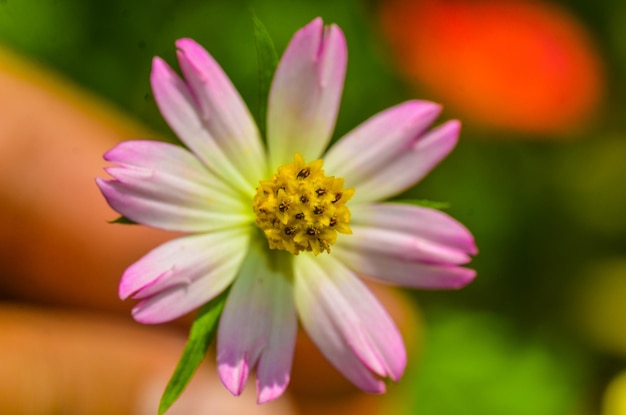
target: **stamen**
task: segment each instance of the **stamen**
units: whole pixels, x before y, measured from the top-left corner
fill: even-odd
[[[324,175],[322,159],[306,163],[300,154],[295,154],[294,162],[280,167],[270,180],[261,181],[253,201],[253,208],[257,217],[256,224],[266,234],[270,249],[283,249],[295,255],[302,251],[309,251],[317,255],[324,251],[328,252],[337,239],[337,233],[350,234],[351,230],[349,226],[350,212],[346,204],[354,193],[354,189],[343,189],[344,179]],[[294,205],[294,201],[300,201],[299,205]]]
[[[297,176],[297,179],[302,179],[307,178],[310,174],[310,170],[309,168],[305,168],[301,170],[300,171]]]

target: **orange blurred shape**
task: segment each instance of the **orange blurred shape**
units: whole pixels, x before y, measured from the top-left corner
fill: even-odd
[[[447,0],[382,0],[380,8],[380,16],[383,30],[396,54],[401,71],[410,81],[428,87],[435,96],[468,120],[490,127],[524,133],[549,134],[569,133],[589,119],[602,98],[604,86],[600,60],[584,27],[574,18],[557,6],[533,1]]]

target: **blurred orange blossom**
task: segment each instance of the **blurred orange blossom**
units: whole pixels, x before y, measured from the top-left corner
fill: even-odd
[[[381,2],[380,18],[384,34],[388,39],[397,58],[400,70],[410,82],[424,87],[467,120],[488,127],[522,133],[563,135],[572,131],[590,118],[601,100],[604,88],[601,61],[585,28],[573,17],[557,6],[536,1],[448,0],[389,0]]]

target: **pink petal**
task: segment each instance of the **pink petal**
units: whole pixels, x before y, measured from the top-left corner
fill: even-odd
[[[177,318],[205,303],[223,291],[233,280],[244,257],[250,238],[248,227],[179,238],[168,242],[154,249],[126,270],[122,278],[119,289],[120,298],[124,299],[132,295],[143,300],[133,310],[134,319],[143,323],[160,323]]]
[[[105,154],[105,159],[117,165],[105,169],[115,180],[97,179],[97,183],[111,207],[124,216],[136,222],[163,229],[179,231],[204,231],[231,226],[250,221],[249,209],[242,201],[240,196],[208,171],[192,154],[180,147],[170,144],[152,141],[129,141],[120,144]]]
[[[342,373],[357,386],[368,392],[380,393],[385,391],[385,385],[379,377],[389,377],[396,382],[402,375],[406,365],[406,354],[402,338],[395,325],[381,305],[357,277],[331,255],[320,255],[316,257],[304,253],[295,258],[295,295],[296,305],[302,324],[326,358]]]
[[[377,253],[403,260],[437,264],[463,264],[470,261],[470,255],[475,255],[477,251],[473,236],[467,228],[457,221],[441,211],[429,208],[397,203],[374,204],[358,205],[352,208],[351,226],[353,231],[353,236],[342,238],[337,242],[344,248],[358,250],[362,249],[370,252]]]
[[[398,232],[376,227],[359,226],[353,225],[351,237],[342,238],[341,246],[347,249],[361,250],[372,253],[384,255],[406,261],[414,261],[429,264],[464,264],[470,262],[470,257],[462,251],[437,244],[422,238],[418,235],[413,235],[403,232]]]
[[[457,266],[469,262],[470,256],[476,254],[477,250],[473,236],[463,225],[443,212],[429,208],[396,203],[358,205],[351,208],[351,223],[354,235],[342,235],[333,247],[333,254],[357,273],[381,280],[405,286],[430,289],[452,289],[459,288],[471,282],[476,275],[475,271]]]
[[[322,18],[317,18],[295,34],[284,53],[275,73],[269,97],[268,114],[268,141],[271,171],[279,166],[291,162],[296,151],[302,154],[307,162],[319,158],[329,141],[334,128],[342,94],[347,60],[346,42],[342,31],[335,25],[324,28]]]
[[[207,128],[197,106],[198,105],[188,85],[161,59],[157,57],[153,61],[151,80],[153,94],[161,113],[172,129],[186,146],[209,168],[211,172],[247,195],[253,195],[258,182],[249,180],[243,173],[246,169],[240,169],[241,163],[231,159],[225,154]]]
[[[247,107],[227,76],[222,69],[206,50],[194,41],[190,39],[181,39],[176,42],[180,67],[183,72],[201,118],[207,130],[223,153],[238,170],[244,172],[247,180],[255,185],[266,173],[265,153],[262,147],[259,133],[256,125]]]
[[[297,321],[293,298],[293,288],[291,280],[290,258],[285,252],[271,251],[257,243],[253,245],[229,294],[221,320],[218,335],[217,350],[218,372],[223,383],[230,392],[237,396],[242,392],[250,372],[256,367],[257,379],[258,402],[262,403],[275,399],[283,394],[289,382],[297,327]]]
[[[460,129],[460,123],[453,119],[430,131],[415,138],[413,144],[395,156],[372,164],[365,164],[355,163],[359,168],[342,170],[338,173],[332,170],[332,174],[344,178],[347,187],[352,187],[357,190],[351,200],[351,204],[379,201],[395,195],[414,185],[430,172],[439,162],[445,158],[456,145]],[[351,155],[356,158],[360,158],[360,153],[356,152]]]
[[[359,274],[387,282],[408,287],[426,289],[458,289],[468,284],[474,279],[476,271],[454,265],[436,265],[395,258],[385,254],[375,253],[365,250],[360,250],[349,248],[337,243],[332,249],[333,255],[347,265],[350,269]]]
[[[437,117],[441,110],[440,105],[426,101],[409,101],[395,106],[375,115],[344,136],[336,144],[332,146],[324,156],[324,166],[328,174],[346,178],[355,176],[357,172],[365,178],[369,175],[375,175],[380,170],[410,149]]]

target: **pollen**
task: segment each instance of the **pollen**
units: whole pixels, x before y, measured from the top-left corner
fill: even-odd
[[[354,189],[344,189],[344,179],[331,176],[327,177],[324,173],[322,159],[306,163],[301,155],[296,152],[293,162],[280,167],[270,180],[260,181],[253,202],[253,208],[256,215],[256,224],[266,235],[270,248],[284,250],[296,255],[303,251],[309,251],[317,255],[324,251],[330,252],[330,247],[336,242],[338,233],[351,234],[352,232],[349,226],[350,212],[346,204],[354,194]]]

